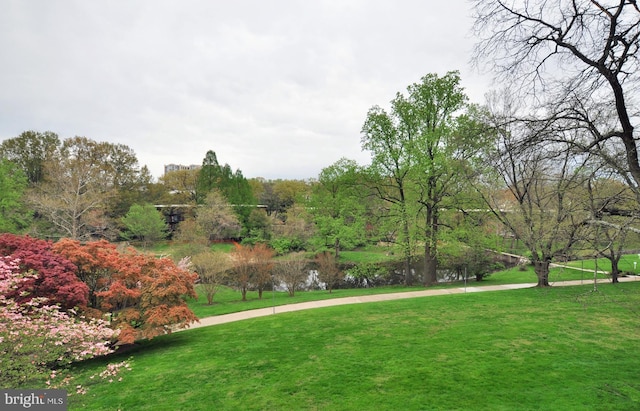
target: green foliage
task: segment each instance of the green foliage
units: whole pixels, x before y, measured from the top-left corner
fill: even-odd
[[[25,229],[31,221],[31,214],[24,204],[24,195],[27,184],[27,178],[19,167],[12,162],[0,158],[0,232],[7,232],[16,233]]]
[[[228,164],[221,166],[218,162],[215,152],[209,150],[206,155],[198,176],[196,188],[196,199],[199,204],[205,203],[208,193],[215,189],[221,192],[230,204],[234,206],[234,209],[244,228],[246,233],[250,231],[249,222],[249,217],[254,207],[257,203],[253,195],[252,187],[239,169],[233,172]]]
[[[37,132],[32,130],[23,132],[19,136],[5,140],[0,145],[0,157],[14,162],[23,172],[29,183],[34,184],[42,181],[45,177],[44,167],[46,162],[52,159],[55,151],[60,145],[60,141],[58,135],[52,132]]]
[[[166,238],[168,227],[161,212],[156,209],[153,205],[149,204],[140,205],[136,203],[130,207],[129,212],[120,220],[126,229],[122,234],[125,239],[136,239],[141,241],[146,244],[150,242],[154,242]]]
[[[253,209],[250,214],[245,227],[246,232],[243,238],[243,243],[249,243],[254,244],[258,242],[264,242],[269,240],[271,236],[271,222],[263,209]]]
[[[271,239],[268,243],[270,248],[272,248],[276,253],[276,255],[285,255],[292,252],[305,251],[306,249],[304,242],[297,238],[278,237]]]
[[[311,210],[318,233],[314,239],[318,248],[331,247],[337,256],[342,249],[352,249],[365,243],[365,232],[366,212],[363,200],[362,187],[358,186],[359,174],[359,167],[355,161],[342,158],[332,165],[323,169],[320,174],[318,181],[313,187],[311,202]]]
[[[389,268],[379,263],[360,263],[346,270],[347,275],[355,279],[355,286],[363,286],[367,287],[379,285],[380,283],[384,283],[389,275]]]

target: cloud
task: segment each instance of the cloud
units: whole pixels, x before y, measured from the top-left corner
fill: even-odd
[[[469,69],[468,63],[472,40],[468,35],[470,24],[467,2],[379,1],[255,1],[215,2],[204,0],[91,2],[66,0],[25,2],[9,0],[0,18],[0,88],[0,138],[11,138],[28,129],[56,131],[62,138],[78,135],[129,145],[157,177],[167,163],[200,164],[209,148],[217,152],[219,160],[243,171],[244,176],[274,178],[312,178],[342,156],[366,163],[369,155],[360,151],[360,130],[368,109],[376,104],[386,107],[395,94],[428,73],[461,70],[463,82],[473,101],[480,102],[489,82]]]

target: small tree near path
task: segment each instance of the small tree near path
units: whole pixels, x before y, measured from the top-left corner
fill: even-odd
[[[215,294],[219,291],[220,286],[224,284],[228,277],[228,271],[232,266],[232,261],[227,253],[219,252],[206,251],[197,254],[191,257],[191,265],[196,273],[199,275],[201,289],[203,290],[207,299],[207,304],[212,305]]]
[[[236,244],[232,254],[233,266],[232,275],[233,279],[232,281],[242,293],[242,300],[246,302],[246,293],[252,287],[258,288],[259,298],[261,298],[265,287],[271,282],[272,258],[275,252],[265,245],[260,243],[253,246]]]
[[[344,273],[340,269],[336,261],[334,254],[325,251],[316,256],[317,270],[319,279],[326,284],[327,290],[331,293],[333,288],[336,284],[338,282],[344,278]]]
[[[285,259],[278,262],[275,266],[276,278],[286,285],[289,296],[295,296],[295,291],[301,289],[308,277],[307,261],[304,257],[304,253],[298,252],[300,253],[293,253]]]
[[[262,299],[263,293],[267,285],[271,284],[272,280],[273,258],[275,251],[263,244],[259,243],[252,247],[253,255],[253,282],[254,282],[259,294],[259,298]]]

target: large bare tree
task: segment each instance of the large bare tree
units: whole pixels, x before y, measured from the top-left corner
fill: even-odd
[[[592,156],[578,151],[569,143],[558,141],[535,145],[528,143],[533,140],[552,140],[562,135],[564,140],[572,140],[569,134],[581,132],[574,130],[557,130],[550,123],[522,121],[514,118],[512,106],[508,101],[502,108],[502,112],[495,106],[490,106],[493,115],[488,118],[487,123],[493,124],[495,133],[495,145],[487,150],[487,169],[483,179],[478,179],[480,193],[494,215],[516,239],[522,241],[528,251],[538,280],[537,285],[543,287],[549,286],[549,266],[554,259],[567,255],[576,244],[584,240],[591,216],[587,192]]]
[[[639,83],[640,67],[638,56],[640,45],[640,9],[635,0],[473,0],[475,7],[475,33],[479,40],[476,46],[474,58],[479,65],[486,64],[503,84],[513,84],[514,90],[533,98],[529,101],[533,104],[541,104],[537,113],[549,120],[571,121],[585,132],[575,143],[580,149],[598,152],[626,177],[637,193],[640,185],[640,167],[635,129],[637,118],[635,97]],[[622,162],[617,161],[617,153],[621,153]]]

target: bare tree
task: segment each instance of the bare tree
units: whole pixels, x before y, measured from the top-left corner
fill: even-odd
[[[295,291],[300,289],[304,284],[308,277],[307,262],[302,252],[290,254],[286,259],[279,260],[275,266],[276,276],[280,281],[284,283],[287,289],[289,296],[295,296]]]
[[[335,258],[334,254],[325,251],[316,256],[317,269],[319,280],[327,284],[326,285],[330,294],[333,288],[337,282],[343,279],[345,274],[340,269]]]
[[[253,260],[252,258],[253,265],[252,281],[258,291],[259,299],[262,299],[263,293],[267,286],[272,283],[273,258],[275,251],[264,244],[258,243],[252,247]]]
[[[242,294],[242,300],[245,301],[247,292],[250,288],[254,288],[258,290],[260,300],[262,297],[263,291],[272,280],[272,271],[273,265],[272,258],[275,252],[263,244],[259,243],[253,246],[247,245],[236,244],[235,248],[231,254],[233,266],[231,282],[239,288]]]
[[[496,135],[496,144],[487,155],[489,173],[485,174],[484,184],[478,190],[495,216],[515,237],[523,242],[529,252],[537,276],[539,288],[549,286],[549,267],[554,258],[565,255],[580,241],[584,239],[584,231],[590,218],[586,189],[586,184],[589,178],[590,156],[575,151],[570,144],[558,142],[544,145],[532,145],[527,143],[532,139],[545,139],[563,133],[572,134],[571,130],[560,131],[546,128],[547,124],[536,122],[525,122],[513,120],[508,111],[500,118],[493,117]]]
[[[640,47],[640,10],[635,0],[604,1],[600,0],[531,0],[527,1],[473,0],[475,4],[475,33],[479,40],[475,48],[474,59],[478,65],[488,64],[503,84],[515,84],[515,90],[533,97],[532,103],[542,103],[553,109],[544,113],[548,120],[569,119],[588,133],[583,134],[579,145],[582,149],[599,151],[604,145],[615,146],[609,152],[622,151],[625,166],[620,170],[627,175],[638,196],[640,183],[640,165],[634,127],[636,104],[634,100],[639,83],[640,69],[638,54]],[[602,121],[603,107],[615,107],[613,121]]]
[[[617,284],[620,273],[619,261],[625,252],[625,247],[628,237],[633,234],[637,235],[638,229],[634,228],[640,216],[636,210],[637,206],[637,201],[630,188],[614,175],[599,170],[590,180],[588,186],[589,199],[592,218],[589,223],[593,228],[588,240],[594,251],[594,255],[606,258],[611,262],[611,281]]]
[[[224,284],[228,276],[228,271],[232,266],[232,261],[227,253],[206,251],[195,255],[191,258],[191,263],[194,269],[199,276],[201,286],[206,296],[208,305],[212,305],[215,294],[219,291],[220,286]]]

